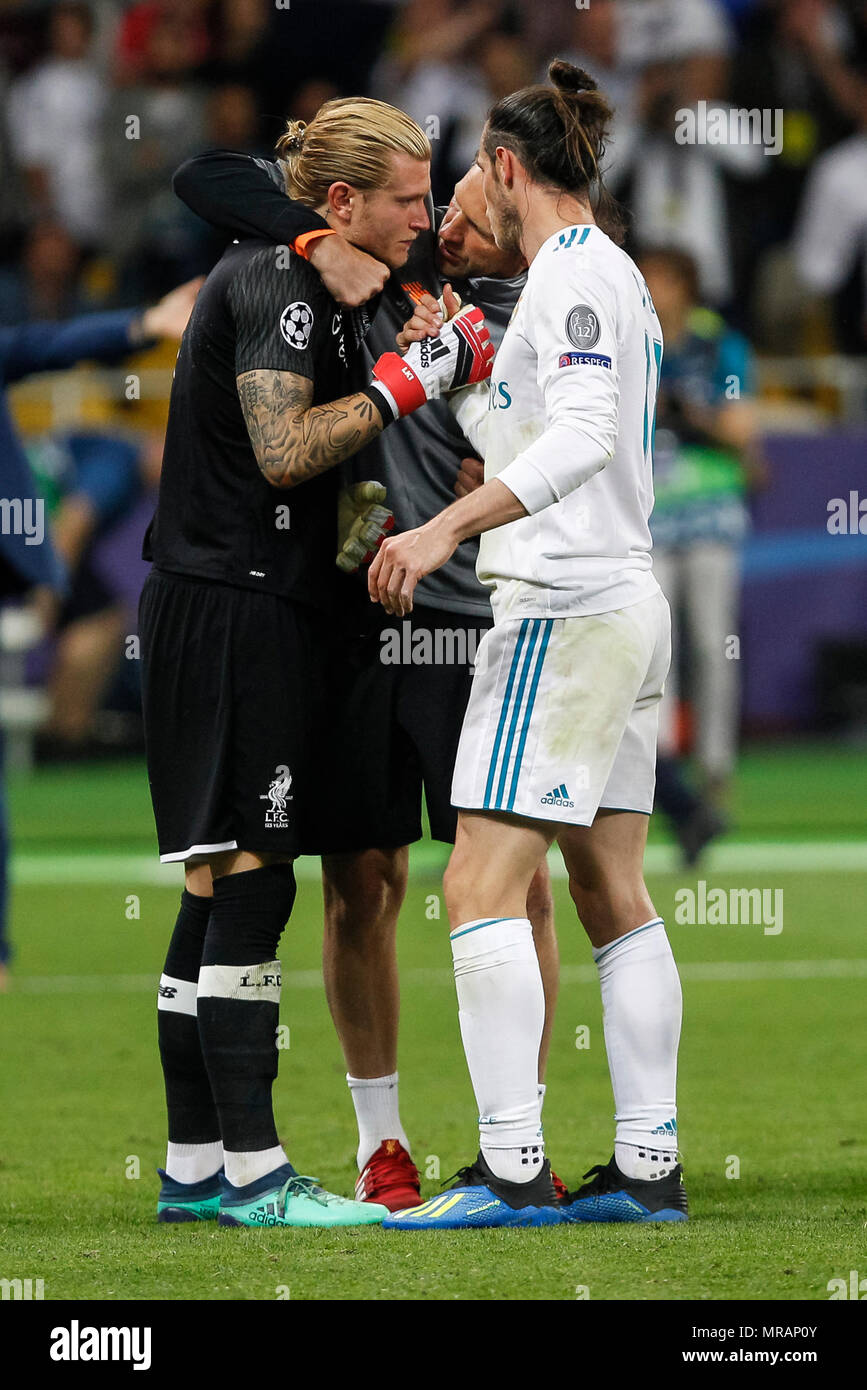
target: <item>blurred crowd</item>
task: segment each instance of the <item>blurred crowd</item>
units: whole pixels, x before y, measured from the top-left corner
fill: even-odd
[[[0,331],[100,310],[144,305],[212,267],[224,242],[173,196],[171,174],[189,155],[214,147],[268,155],[288,116],[309,121],[325,99],[361,91],[407,109],[432,139],[434,200],[445,204],[474,156],[487,109],[500,96],[544,77],[551,56],[567,57],[594,76],[616,109],[606,179],[628,211],[629,247],[653,285],[667,341],[657,420],[655,537],[659,569],[673,602],[681,594],[696,720],[695,749],[706,787],[722,804],[734,764],[739,692],[720,635],[737,630],[741,548],[748,526],[749,494],[763,487],[751,350],[781,355],[867,353],[867,0],[467,0],[43,0],[0,6]],[[27,678],[48,692],[38,745],[49,756],[91,751],[101,709],[127,710],[137,731],[135,664],[123,660],[144,568],[138,556],[160,469],[161,418],[138,416],[123,403],[102,431],[81,420],[41,433],[27,428],[26,450],[69,581],[66,599],[43,625],[53,639],[39,669],[30,658]],[[731,121],[729,139],[683,140],[683,129],[710,132],[702,111],[758,113],[753,126]],[[680,747],[676,669],[663,725],[663,751]],[[741,384],[741,400],[730,400],[732,372]]]
[[[360,92],[392,101],[416,118],[433,140],[435,196],[443,202],[472,159],[486,110],[500,95],[542,77],[554,54],[573,60],[596,77],[617,108],[608,157],[609,185],[629,209],[634,244],[669,245],[690,253],[698,264],[701,297],[769,352],[867,351],[867,3],[863,0],[443,0],[103,0],[72,4],[29,1],[0,8],[0,323],[63,316],[91,307],[141,302],[210,267],[220,248],[209,231],[171,195],[171,173],[191,152],[220,147],[267,154],[288,115],[305,120],[331,95]],[[766,144],[736,135],[720,143],[683,143],[684,112],[696,112],[706,109],[765,111]],[[829,307],[818,318],[811,308],[818,296]]]

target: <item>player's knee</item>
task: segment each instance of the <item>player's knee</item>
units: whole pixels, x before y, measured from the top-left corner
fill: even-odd
[[[214,881],[214,894],[202,959],[203,965],[224,964],[241,966],[274,959],[282,931],[291,914],[296,894],[296,885],[292,863],[276,863],[249,871],[217,877]]]
[[[323,859],[323,882],[326,929],[340,934],[359,935],[393,930],[406,892],[407,878],[406,855],[404,851],[383,851],[375,850],[356,855],[329,856]]]
[[[604,915],[604,905],[598,901],[598,896],[589,891],[582,883],[570,877],[569,882],[569,893],[576,910],[579,920],[592,940],[597,924]]]
[[[453,924],[464,920],[464,903],[474,882],[469,861],[465,859],[457,848],[452,854],[443,876],[443,892],[449,921]]]
[[[207,863],[193,863],[185,866],[185,887],[188,892],[198,897],[211,897],[213,892],[211,869]]]
[[[632,928],[642,920],[642,915],[652,909],[643,879],[633,883],[615,879],[602,878],[590,885],[570,875],[569,891],[580,920],[593,944]]]

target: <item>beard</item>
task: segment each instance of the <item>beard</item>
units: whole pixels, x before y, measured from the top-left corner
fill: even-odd
[[[513,254],[521,255],[521,241],[522,223],[520,217],[514,207],[508,202],[504,196],[500,195],[491,218],[492,227],[496,244],[501,251]]]

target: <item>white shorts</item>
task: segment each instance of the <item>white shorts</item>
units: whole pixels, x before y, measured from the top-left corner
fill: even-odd
[[[653,805],[658,707],[670,661],[670,612],[662,592],[626,608],[590,617],[508,619],[494,626],[478,647],[474,680],[459,744],[452,787],[452,803],[459,808],[497,811],[566,824],[591,825],[600,806],[650,814]]]

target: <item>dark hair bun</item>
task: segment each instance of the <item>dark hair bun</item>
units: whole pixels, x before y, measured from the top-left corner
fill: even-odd
[[[548,75],[550,82],[561,91],[576,93],[583,91],[597,91],[597,83],[587,73],[564,60],[556,59],[549,64]]]

